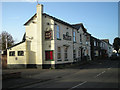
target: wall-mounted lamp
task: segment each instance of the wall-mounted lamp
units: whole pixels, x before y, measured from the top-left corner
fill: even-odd
[[[30,37],[26,36],[26,39],[28,39],[32,40],[33,38],[34,37]]]
[[[33,21],[32,21],[32,23],[37,23]]]

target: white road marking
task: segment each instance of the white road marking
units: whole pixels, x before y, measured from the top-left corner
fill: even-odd
[[[107,71],[103,71],[102,74],[106,72]]]
[[[107,71],[104,71],[100,73],[95,76],[95,78],[106,72]]]
[[[108,70],[110,69],[112,68],[108,68]]]
[[[73,89],[77,87],[86,83],[88,81],[85,81],[75,86],[70,89],[69,90]]]

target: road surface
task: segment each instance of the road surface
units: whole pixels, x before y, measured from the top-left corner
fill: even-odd
[[[18,88],[58,88],[70,90],[73,90],[77,88],[119,88],[120,84],[119,86],[118,80],[119,82],[119,77],[117,76],[120,76],[119,71],[120,67],[120,63],[117,59],[117,61],[105,60],[100,60],[95,62],[94,62],[84,65],[79,66],[75,66],[74,68],[65,69],[49,70],[43,74],[37,74],[33,76],[31,76],[31,79],[45,78],[48,80],[41,82],[37,82],[33,81],[36,83],[27,84],[23,85],[20,87]],[[2,84],[6,84],[7,85],[6,81]],[[32,82],[31,80],[30,82]],[[14,87],[13,85],[12,87]],[[17,87],[16,89],[18,89]],[[4,86],[5,88],[5,85]]]

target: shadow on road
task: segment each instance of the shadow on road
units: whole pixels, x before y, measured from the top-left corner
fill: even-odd
[[[118,60],[110,61],[112,60],[97,60],[93,61],[90,61],[84,64],[82,64],[76,63],[76,64],[69,67],[65,67],[65,69],[95,69],[108,68],[120,68],[120,61]]]

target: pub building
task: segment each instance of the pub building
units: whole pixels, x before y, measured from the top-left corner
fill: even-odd
[[[25,33],[21,42],[16,44],[13,46],[8,48],[7,51],[7,67],[10,68],[53,68],[57,68],[61,65],[69,64],[80,61],[84,60],[83,57],[85,56],[89,56],[89,60],[91,60],[90,43],[90,36],[91,36],[84,27],[82,23],[73,25],[56,18],[45,13],[43,13],[43,5],[39,4],[37,6],[37,13],[35,14],[24,24],[25,28]]]

